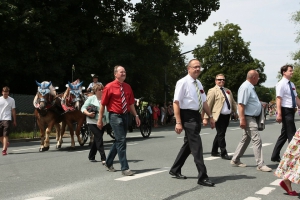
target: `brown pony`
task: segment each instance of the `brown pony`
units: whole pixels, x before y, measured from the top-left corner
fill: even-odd
[[[60,136],[60,127],[59,123],[62,121],[62,117],[60,114],[59,109],[55,106],[56,96],[56,92],[54,88],[50,82],[45,81],[39,84],[36,80],[36,84],[38,85],[38,91],[33,101],[33,104],[36,109],[35,108],[34,114],[37,120],[38,125],[40,129],[41,145],[39,151],[48,151],[49,149],[49,135],[54,125],[56,129],[56,138],[57,142]],[[47,127],[46,130],[46,138],[45,135],[45,127]]]

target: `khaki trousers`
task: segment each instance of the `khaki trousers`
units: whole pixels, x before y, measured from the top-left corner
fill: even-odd
[[[258,131],[258,126],[255,117],[245,116],[246,118],[246,127],[243,131],[243,135],[241,140],[237,147],[232,159],[232,161],[236,162],[240,161],[240,157],[242,157],[250,142],[250,139],[252,142],[254,155],[256,160],[256,163],[258,167],[262,167],[264,164],[262,150],[262,143],[260,135]]]

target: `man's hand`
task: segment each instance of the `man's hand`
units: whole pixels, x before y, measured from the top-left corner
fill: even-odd
[[[177,123],[175,126],[175,131],[178,135],[179,134],[182,132],[183,128],[182,129],[182,124]]]
[[[208,121],[205,117],[203,120],[203,126],[206,126],[208,122]]]
[[[140,120],[138,116],[136,116],[136,124],[138,128],[140,125]]]
[[[245,129],[246,127],[246,119],[244,118],[242,119],[240,119],[240,128]]]
[[[210,123],[211,129],[214,129],[215,127],[215,122],[213,118],[211,117],[210,119]]]
[[[99,120],[97,122],[97,127],[101,130],[103,126],[103,124],[102,119],[101,121],[99,117]]]
[[[276,121],[277,122],[280,124],[282,122],[282,118],[281,114],[277,114]]]

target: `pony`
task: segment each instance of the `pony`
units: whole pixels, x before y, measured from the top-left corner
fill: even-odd
[[[56,92],[51,82],[45,81],[41,83],[40,83],[36,81],[37,87],[38,85],[38,90],[36,96],[34,97],[33,104],[35,108],[34,114],[37,120],[37,123],[39,127],[40,131],[41,145],[39,149],[40,152],[49,150],[49,135],[54,125],[56,129],[56,140],[58,141],[59,138],[61,133],[60,130],[60,124],[59,124],[63,119],[60,113],[61,113],[60,109],[56,106],[55,107],[56,96]],[[47,124],[46,133],[45,130],[45,128]],[[45,138],[45,132],[46,136]]]

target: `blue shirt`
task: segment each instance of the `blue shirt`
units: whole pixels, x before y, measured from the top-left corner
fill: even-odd
[[[238,104],[243,104],[245,107],[244,115],[255,116],[259,116],[259,115],[261,112],[261,104],[256,93],[254,89],[254,87],[247,79],[240,87],[238,91]]]

